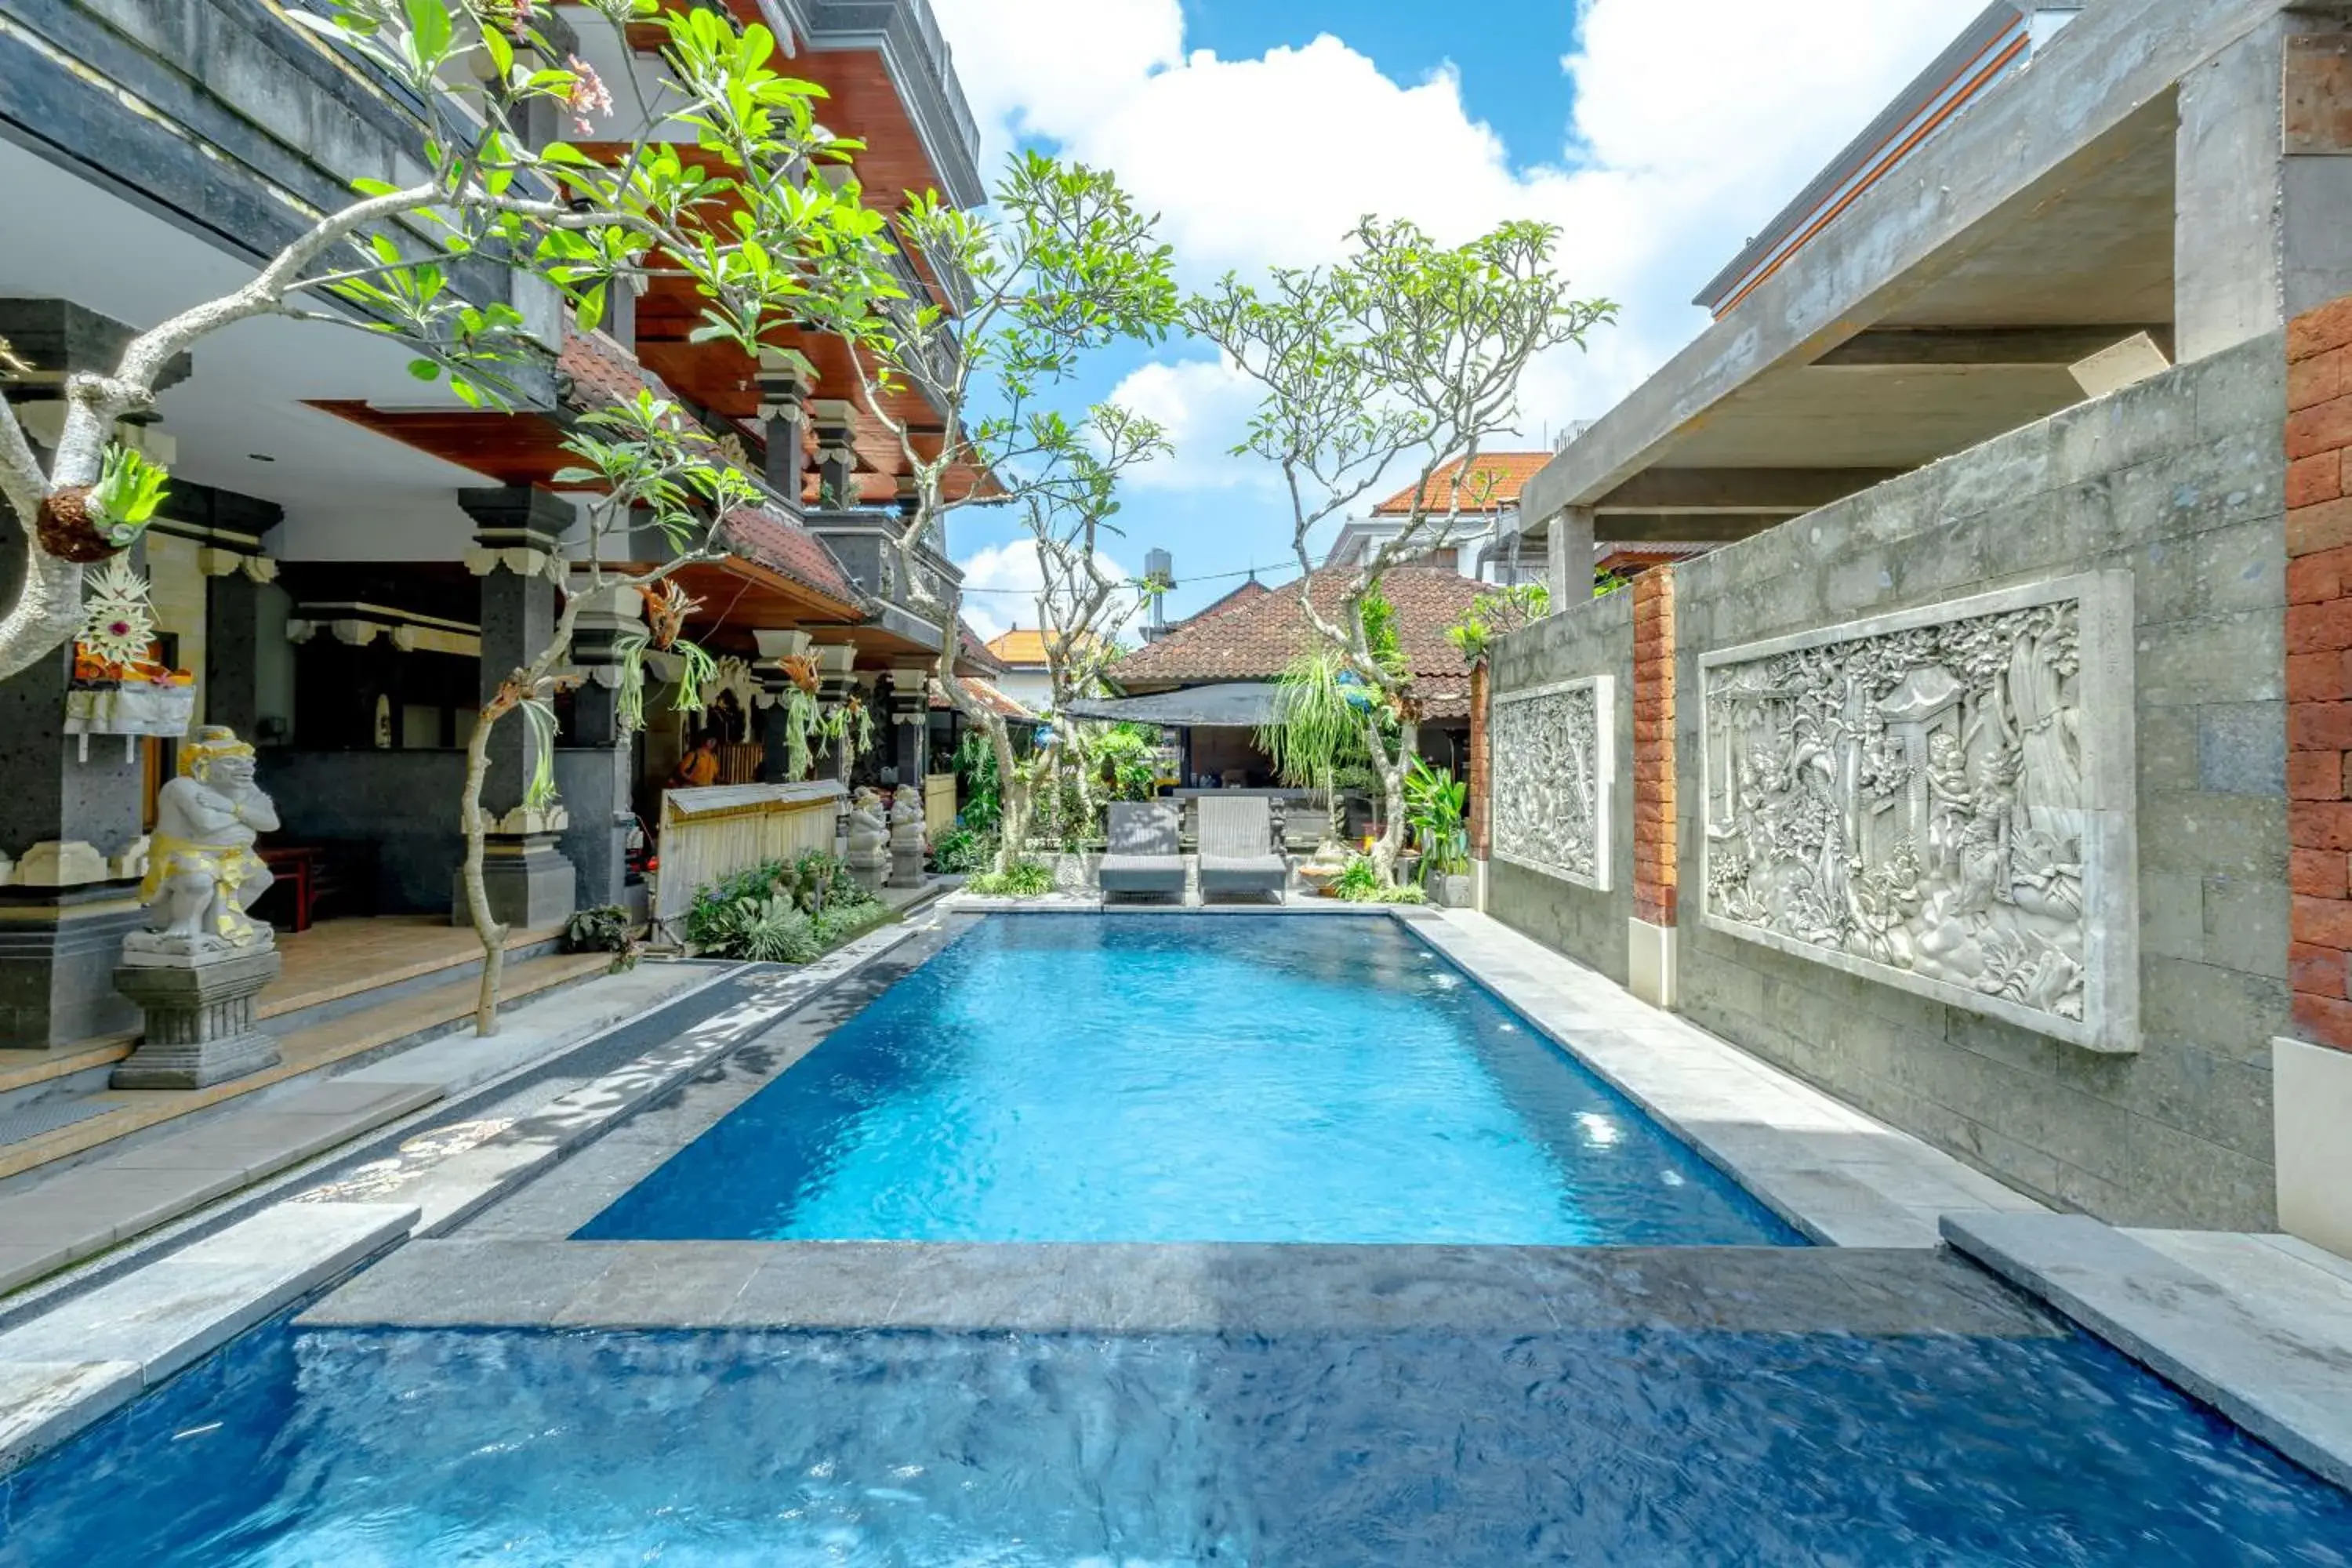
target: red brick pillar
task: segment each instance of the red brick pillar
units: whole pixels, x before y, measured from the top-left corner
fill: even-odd
[[[1676,812],[1675,584],[1671,567],[1658,566],[1633,579],[1633,808],[1634,829],[1633,905],[1628,984],[1635,994],[1661,1005],[1673,1005],[1678,871]]]
[[[2286,694],[2288,698],[2290,878],[2294,896],[2290,970],[2296,1027],[2307,1040],[2352,1050],[2352,992],[2347,992],[2347,952],[2352,951],[2352,889],[2347,888],[2347,854],[2352,850],[2352,789],[2347,789],[2347,753],[2352,751],[2352,484],[2346,467],[2352,462],[2352,300],[2297,320],[2288,335]]]
[[[2288,959],[2294,1037],[2273,1041],[2272,1079],[2279,1225],[2288,1233],[2352,1258],[2352,987],[2347,987],[2352,943],[2352,783],[2346,771],[2352,755],[2352,298],[2295,319],[2287,333],[2285,663],[2288,722],[2289,867],[2293,902]]]
[[[1487,717],[1490,680],[1488,666],[1484,661],[1472,668],[1469,688],[1470,716],[1468,801],[1470,853],[1480,868],[1490,857],[1490,821],[1491,757]]]

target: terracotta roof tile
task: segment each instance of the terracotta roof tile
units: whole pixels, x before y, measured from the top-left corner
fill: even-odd
[[[960,641],[958,662],[960,666],[969,665],[985,673],[1001,675],[1006,672],[1006,665],[994,651],[992,645],[982,641],[969,623],[960,618],[958,624]]]
[[[967,674],[960,678],[967,691],[985,708],[1003,718],[1018,721],[1035,721],[1039,717],[986,680]],[[944,695],[933,695],[929,705],[935,709],[950,709],[953,705]]]
[[[1263,597],[1272,591],[1253,575],[1237,586],[1177,624],[1184,625],[1223,613]]]
[[[1119,660],[1107,673],[1118,686],[1172,685],[1274,678],[1316,638],[1299,606],[1302,582],[1294,582],[1207,616],[1197,616]],[[1400,646],[1418,679],[1467,681],[1463,656],[1447,639],[1444,632],[1465,614],[1483,586],[1447,569],[1400,568],[1386,574],[1383,587],[1396,610]],[[1318,607],[1334,605],[1354,574],[1333,569],[1302,581],[1313,584]]]
[[[556,372],[571,383],[565,400],[573,407],[585,411],[633,400],[641,390],[653,389],[658,395],[668,396],[667,386],[644,369],[625,347],[601,331],[569,335],[556,361]]]
[[[804,527],[773,509],[739,508],[728,513],[723,527],[730,546],[745,557],[847,605],[857,606],[863,600],[827,547]]]
[[[1480,454],[1471,484],[1465,486],[1461,509],[1465,511],[1490,510],[1517,506],[1524,483],[1551,460],[1549,452],[1498,452]],[[1459,460],[1444,465],[1432,477],[1426,493],[1426,509],[1443,512],[1450,503],[1450,489],[1461,465]],[[1375,516],[1402,516],[1412,512],[1414,492],[1410,485],[1375,506]],[[1480,505],[1475,491],[1491,474],[1494,492]]]

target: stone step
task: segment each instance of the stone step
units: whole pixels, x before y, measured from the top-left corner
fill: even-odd
[[[364,1056],[432,1039],[463,1025],[474,1010],[476,987],[470,976],[280,1036],[281,1063],[241,1079],[191,1090],[109,1090],[97,1097],[110,1106],[106,1113],[0,1149],[0,1182],[87,1154],[134,1135]],[[609,960],[600,953],[532,958],[507,968],[501,991],[509,1005],[604,972]]]
[[[404,1116],[534,1062],[546,1059],[713,984],[729,971],[712,966],[652,964],[607,979],[602,955],[533,961],[509,971],[507,995],[517,1008],[502,1013],[500,1032],[488,1040],[450,1033],[472,1015],[473,984],[457,985],[420,1015],[421,1000],[398,1002],[312,1032],[342,1039],[289,1040],[289,1062],[269,1072],[278,1083],[223,1100],[229,1084],[193,1091],[150,1091],[99,1098],[131,1100],[144,1122],[138,1131],[0,1188],[0,1294],[110,1249],[295,1166],[352,1143]],[[446,1016],[437,1032],[414,1029],[419,1016]],[[414,1045],[367,1045],[397,1030]],[[382,1058],[354,1068],[354,1058],[371,1054]],[[306,1070],[291,1059],[299,1050],[311,1062]],[[328,1073],[335,1062],[354,1070]]]
[[[327,1080],[231,1119],[210,1122],[125,1150],[45,1182],[0,1205],[0,1293],[82,1260],[336,1146],[442,1098],[439,1084],[352,1084]]]

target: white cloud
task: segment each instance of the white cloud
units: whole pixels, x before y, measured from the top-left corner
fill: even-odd
[[[982,548],[956,563],[964,574],[962,609],[967,621],[984,641],[1016,626],[1038,627],[1042,620],[1036,600],[1045,584],[1034,542],[1025,537]],[[1097,554],[1106,572],[1123,582],[1135,575],[1104,552]]]
[[[1108,401],[1160,423],[1173,448],[1173,454],[1130,470],[1123,483],[1131,490],[1196,490],[1271,487],[1276,482],[1265,461],[1233,454],[1258,402],[1258,385],[1220,359],[1177,362],[1153,361],[1136,368],[1114,388]]]
[[[1572,418],[1596,416],[1706,324],[1688,297],[1978,11],[1981,0],[1583,0],[1580,47],[1561,63],[1575,90],[1574,122],[1559,148],[1517,149],[1522,167],[1467,110],[1450,68],[1417,83],[1398,83],[1337,37],[1240,61],[1181,49],[1179,0],[935,0],[964,79],[1000,154],[1015,133],[1046,138],[1078,158],[1114,168],[1145,206],[1158,211],[1190,277],[1334,259],[1349,226],[1365,213],[1415,218],[1445,238],[1461,238],[1507,217],[1538,216],[1563,228],[1559,264],[1580,292],[1606,294],[1624,307],[1620,324],[1596,333],[1591,353],[1536,367],[1523,400],[1528,444]],[[1134,396],[1205,399],[1195,424],[1227,427],[1231,392],[1208,367],[1188,360],[1128,378]],[[1222,465],[1194,456],[1152,482],[1226,483]]]

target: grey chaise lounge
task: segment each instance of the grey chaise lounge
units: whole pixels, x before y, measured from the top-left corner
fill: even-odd
[[[1112,802],[1108,808],[1108,845],[1097,875],[1102,894],[1171,894],[1181,900],[1187,878],[1181,851],[1179,820],[1173,802]]]
[[[1204,900],[1220,893],[1270,892],[1282,900],[1290,873],[1287,858],[1275,848],[1271,813],[1265,797],[1250,795],[1225,797],[1205,795],[1198,798],[1200,890]]]

